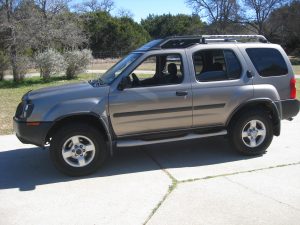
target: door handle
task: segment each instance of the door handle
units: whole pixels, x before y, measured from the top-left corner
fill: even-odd
[[[188,91],[176,91],[176,96],[187,96],[188,95]]]

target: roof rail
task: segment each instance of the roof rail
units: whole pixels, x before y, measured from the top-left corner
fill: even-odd
[[[233,40],[233,41],[244,40],[242,39],[247,40],[247,39],[249,40],[253,39],[263,43],[268,43],[268,40],[262,35],[202,35],[202,38],[209,39],[224,39],[224,41]]]
[[[207,42],[231,42],[246,41],[255,40],[264,43],[268,43],[268,40],[262,35],[196,35],[192,35],[188,36],[174,36],[168,37],[162,40],[158,45],[154,46],[152,47],[156,49],[182,48],[186,48],[195,44],[207,44]]]

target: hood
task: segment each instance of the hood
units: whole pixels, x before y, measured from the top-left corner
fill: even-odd
[[[38,97],[45,97],[55,95],[62,95],[67,94],[73,92],[90,89],[93,88],[92,86],[87,83],[83,82],[81,83],[68,84],[56,86],[43,88],[32,91],[28,93],[29,100],[30,99],[34,99]]]
[[[91,84],[87,82],[80,82],[82,83],[77,83],[61,85],[57,86],[43,88],[28,92],[24,97],[29,100],[39,100],[52,98],[50,99],[55,100],[75,99],[91,97],[101,97],[102,89],[106,89],[108,86],[105,85],[101,86],[94,86]]]

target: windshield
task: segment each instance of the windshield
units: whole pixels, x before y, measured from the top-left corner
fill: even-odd
[[[116,64],[106,72],[102,75],[99,77],[102,83],[107,84],[109,84],[113,82],[113,80],[117,78],[125,69],[141,55],[141,53],[131,53]]]

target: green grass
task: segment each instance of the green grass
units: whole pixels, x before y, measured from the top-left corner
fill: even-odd
[[[11,81],[0,81],[0,104],[1,102],[0,111],[0,135],[9,134],[13,133],[12,118],[14,115],[16,108],[20,101],[22,96],[28,91],[37,89],[45,87],[53,86],[70,83],[78,82],[83,80],[87,80],[95,78],[97,76],[94,74],[80,74],[77,79],[72,80],[68,80],[64,77],[52,77],[49,81],[45,81],[38,77],[30,78],[25,79],[24,81],[16,84]]]

